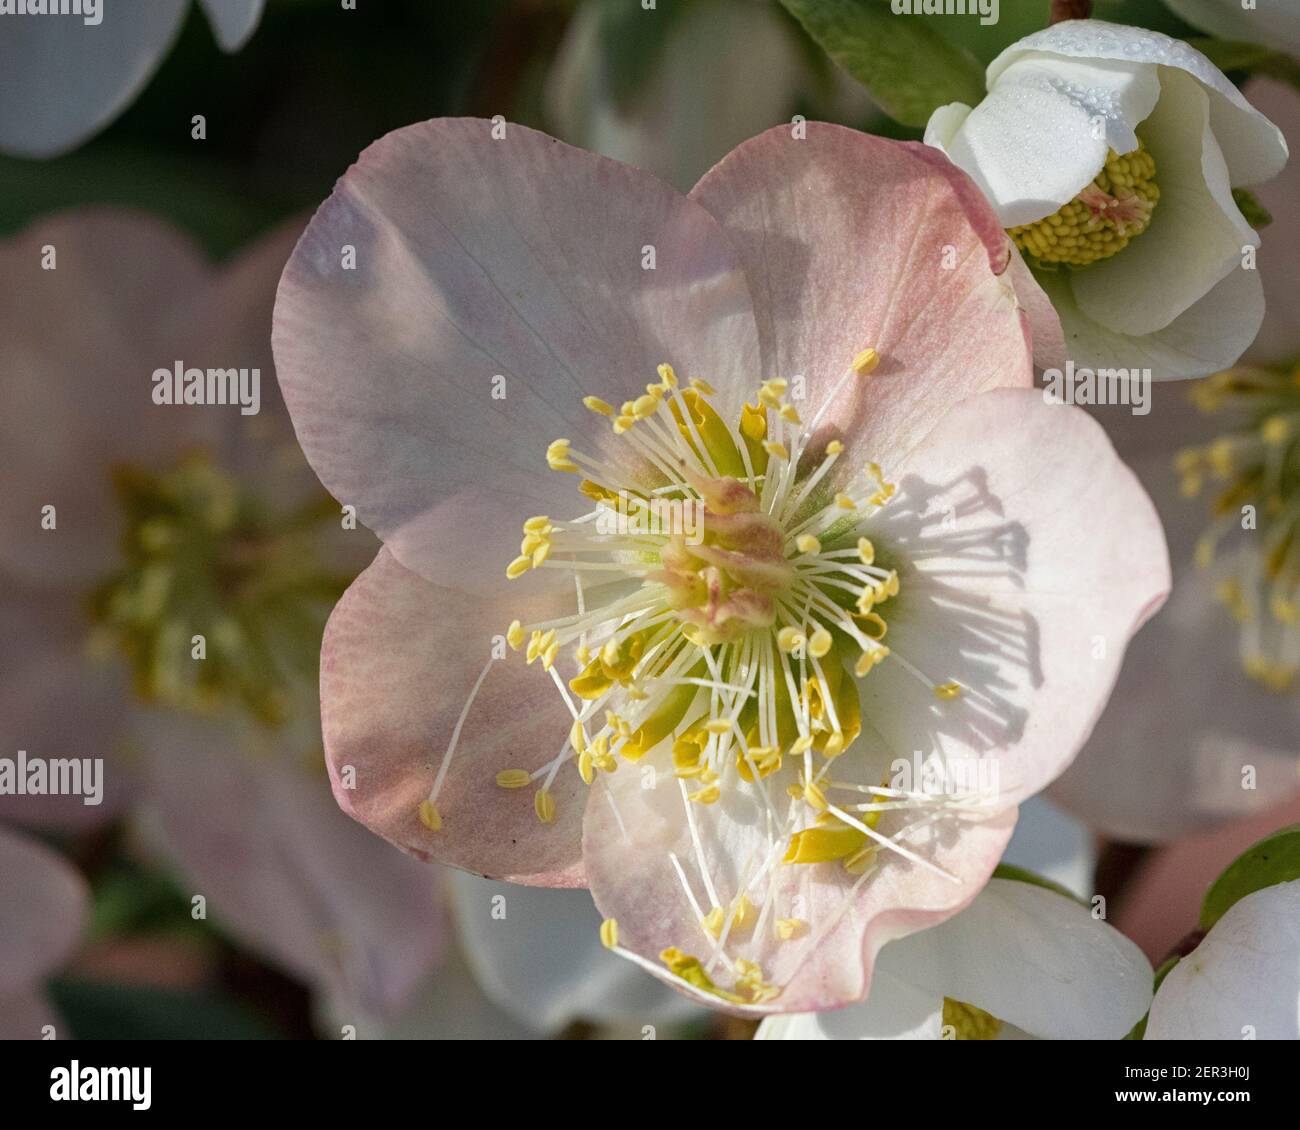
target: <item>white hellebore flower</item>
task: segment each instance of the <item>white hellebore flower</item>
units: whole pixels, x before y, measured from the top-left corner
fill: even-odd
[[[1259,238],[1233,199],[1233,188],[1269,180],[1281,170],[1289,153],[1282,132],[1252,106],[1211,62],[1184,42],[1142,29],[1085,20],[1062,22],[1011,45],[987,70],[988,95],[975,109],[956,102],[936,110],[927,126],[925,141],[943,151],[981,186],[1057,309],[1071,360],[1092,368],[1149,369],[1156,380],[1203,376],[1233,364],[1251,344],[1264,317],[1263,289],[1253,261]],[[1059,359],[1039,356],[1039,365],[1059,364]]]
[[[1182,959],[1164,978],[1152,1004],[1144,1039],[1300,1039],[1300,879],[1267,887],[1247,895],[1230,908],[1191,953]]]
[[[0,20],[0,75],[4,76],[3,96],[0,100],[0,152],[24,157],[47,158],[69,152],[110,124],[140,93],[176,40],[191,6],[190,0],[83,0],[79,14],[61,11],[12,11]],[[236,52],[249,39],[260,19],[265,0],[198,0],[223,51]]]
[[[837,1011],[772,1016],[761,1023],[756,1039],[1122,1039],[1142,1017],[1151,1003],[1152,970],[1138,946],[1070,897],[1034,883],[994,877],[966,909],[940,925],[888,944],[879,955],[867,1001]]]

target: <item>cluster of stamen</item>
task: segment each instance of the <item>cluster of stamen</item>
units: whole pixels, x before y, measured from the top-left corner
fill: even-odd
[[[509,624],[506,642],[552,678],[573,719],[559,755],[537,770],[505,769],[495,779],[502,789],[534,788],[534,812],[545,823],[556,818],[552,781],[569,760],[587,785],[662,748],[669,757],[691,832],[705,896],[701,903],[675,853],[669,855],[712,957],[705,961],[673,946],[660,958],[680,980],[731,1003],[761,1004],[779,993],[754,962],[725,949],[758,936],[815,945],[829,925],[814,926],[758,888],[774,866],[841,865],[860,884],[882,848],[939,871],[902,842],[909,829],[889,837],[876,830],[885,812],[923,808],[929,822],[954,799],[852,781],[831,771],[863,730],[857,682],[886,660],[897,663],[942,702],[960,695],[958,683],[933,680],[885,644],[889,603],[900,595],[900,579],[869,537],[871,521],[897,490],[874,461],[831,476],[847,451],[839,439],[814,440],[825,411],[849,382],[867,379],[880,360],[871,348],[854,358],[810,420],[804,422],[784,379],[764,380],[732,425],[716,410],[714,389],[701,378],[682,383],[667,363],[640,397],[617,406],[591,395],[584,402],[618,437],[597,455],[559,438],[545,452],[551,470],[575,476],[590,508],[573,520],[540,515],[524,521],[519,552],[505,570],[510,580],[540,570],[562,570],[574,581],[577,611],[548,621]],[[759,793],[776,830],[768,860],[752,860],[740,891],[724,899],[713,884],[696,829],[697,812],[718,804],[734,788]],[[455,744],[454,739],[420,817],[431,830],[445,827],[435,801]],[[778,815],[769,791],[774,784],[789,797],[787,815]],[[617,950],[618,927],[611,919],[601,934]],[[713,982],[718,967],[731,971],[729,988]]]
[[[1185,498],[1210,495],[1212,521],[1195,548],[1197,564],[1206,570],[1227,558],[1215,592],[1240,626],[1239,646],[1242,665],[1249,675],[1275,691],[1290,689],[1300,668],[1300,366],[1289,369],[1237,368],[1210,377],[1193,389],[1193,399],[1204,412],[1231,414],[1235,426],[1208,444],[1178,452],[1175,463]]]
[[[1030,224],[1010,228],[1008,233],[1019,248],[1043,265],[1065,265],[1076,268],[1084,267],[1111,257],[1123,249],[1149,226],[1160,192],[1155,180],[1155,161],[1140,142],[1138,149],[1123,155],[1110,151],[1102,169],[1090,184],[1053,214]]]
[[[203,714],[231,705],[267,725],[280,725],[294,711],[290,701],[302,690],[314,695],[319,637],[330,607],[346,588],[347,578],[317,569],[314,540],[335,506],[323,493],[293,515],[273,515],[205,455],[196,452],[162,474],[129,465],[115,469],[113,477],[123,516],[122,566],[92,591],[90,601],[92,655],[121,654],[129,665],[137,694],[144,700]]]

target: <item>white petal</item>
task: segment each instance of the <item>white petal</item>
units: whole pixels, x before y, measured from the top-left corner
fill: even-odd
[[[1036,795],[1020,806],[1015,833],[1003,856],[1003,862],[1026,869],[1042,877],[1065,887],[1080,897],[1088,897],[1093,891],[1093,873],[1096,862],[1096,855],[1088,829],[1079,821],[1069,816],[1045,798]]]
[[[1063,273],[1040,272],[1036,278],[1056,308],[1064,331],[1067,352],[1080,364],[1093,368],[1151,369],[1154,381],[1178,380],[1205,376],[1233,365],[1249,347],[1264,319],[1264,293],[1259,271],[1237,268],[1230,273],[1199,300],[1160,331],[1142,335],[1126,335],[1101,324],[1081,311],[1071,288],[1071,280]]]
[[[1276,175],[1287,161],[1287,145],[1279,130],[1253,107],[1217,67],[1188,44],[1157,32],[1090,19],[1062,22],[1028,36],[1005,50],[988,68],[987,82],[991,90],[999,75],[1027,52],[1047,52],[1068,58],[1148,63],[1177,68],[1190,74],[1213,92],[1211,103],[1211,126],[1223,149],[1234,185],[1259,183]]]
[[[1241,264],[1244,246],[1258,246],[1259,238],[1233,201],[1226,165],[1209,123],[1209,94],[1182,71],[1168,70],[1161,79],[1161,99],[1141,131],[1154,160],[1161,193],[1148,229],[1109,259],[1071,274],[1074,294],[1083,313],[1114,331],[1134,336],[1152,333],[1167,326]]]
[[[69,151],[104,127],[130,103],[147,82],[178,33],[187,4],[185,0],[150,0],[127,5],[106,5],[101,24],[91,26],[76,17],[7,16],[0,26],[0,75],[4,75],[4,93],[0,100],[0,151],[28,157],[50,157]]]
[[[916,987],[889,974],[885,967],[890,953],[900,945],[906,945],[905,941],[891,944],[882,953],[873,977],[868,1001],[838,1010],[818,1013],[784,1014],[767,1018],[760,1025],[754,1039],[767,1040],[859,1040],[940,1039],[942,1027],[943,998],[934,991]]]
[[[251,36],[261,18],[265,0],[200,0],[220,47],[227,52],[234,52],[240,49]]]
[[[965,911],[947,922],[886,947],[890,972],[951,998],[971,1004],[1042,1039],[1117,1039],[1125,1035],[1147,1010],[1151,1000],[1152,969],[1136,945],[1074,901],[1038,885],[994,878]]]
[[[454,871],[450,882],[458,932],[468,961],[483,991],[502,1009],[537,1032],[557,1033],[576,1020],[638,1026],[679,1022],[706,1012],[602,946],[598,933],[602,919],[587,891],[521,887]]]
[[[1146,1039],[1300,1039],[1300,879],[1258,890],[1237,902],[1222,918],[1193,952],[1182,959],[1164,979],[1153,1003],[1146,1031]]]

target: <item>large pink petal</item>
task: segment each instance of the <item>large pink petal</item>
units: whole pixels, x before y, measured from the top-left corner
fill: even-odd
[[[619,946],[648,970],[699,1001],[745,1015],[825,1010],[863,999],[869,990],[873,959],[885,943],[942,921],[969,903],[991,873],[1012,833],[1015,809],[980,820],[945,817],[904,840],[905,844],[948,874],[948,878],[882,848],[878,867],[860,882],[837,863],[783,866],[778,843],[775,864],[755,882],[757,868],[773,851],[763,807],[752,788],[739,788],[714,805],[690,805],[701,844],[697,854],[682,795],[667,758],[652,753],[642,762],[599,777],[588,805],[584,831],[584,856],[589,885],[600,912],[618,923]],[[714,983],[731,988],[731,963],[738,955],[759,962],[766,981],[781,988],[780,996],[762,1005],[728,1005],[670,975],[658,955],[671,946],[700,958]],[[742,891],[757,908],[770,896],[773,909],[762,928],[735,935],[720,957],[686,894],[672,857],[681,865],[701,911],[712,906],[709,882],[720,906],[729,907]],[[804,924],[794,938],[779,941],[773,928],[776,917],[798,918]],[[908,819],[891,813],[878,825],[881,834],[894,836]]]
[[[838,397],[832,419],[847,441],[868,458],[886,460],[908,450],[957,402],[988,387],[1031,384],[1032,368],[1027,318],[1008,274],[1009,244],[999,222],[972,182],[935,149],[877,138],[834,125],[808,123],[806,139],[793,138],[791,126],[772,129],[737,148],[699,182],[691,196],[713,212],[739,250],[749,277],[759,326],[763,377],[806,377],[810,405],[818,405],[858,351],[872,345],[883,358],[873,377]],[[1022,276],[1017,286],[1036,287]]]
[[[895,473],[899,494],[877,515],[873,543],[899,560],[901,594],[881,609],[889,625],[887,645],[936,683],[955,681],[964,688],[956,701],[937,702],[928,685],[890,657],[861,683],[862,709],[895,757],[937,753],[949,762],[988,758],[996,765],[1000,804],[1015,804],[1059,776],[1083,744],[1111,693],[1127,642],[1169,592],[1169,565],[1162,532],[1151,502],[1096,422],[1074,407],[1046,403],[1042,393],[1029,390],[995,390],[964,402],[947,415]]]
[[[336,798],[345,811],[405,851],[491,877],[546,886],[581,886],[580,829],[585,789],[572,766],[565,766],[551,788],[558,809],[554,823],[543,825],[534,814],[533,789],[502,790],[494,780],[501,768],[538,769],[558,754],[571,721],[552,683],[515,653],[494,661],[466,718],[437,803],[444,826],[434,833],[420,821],[419,809],[434,783],[465,703],[492,652],[493,637],[503,635],[514,615],[528,620],[528,604],[511,607],[431,585],[399,564],[386,548],[345,594],[329,620],[322,649],[321,698],[326,752]],[[347,788],[348,766],[355,770],[355,789]]]
[[[649,176],[513,124],[495,141],[492,122],[445,118],[396,131],[366,150],[313,219],[284,274],[276,306],[275,351],[281,384],[306,455],[334,496],[352,505],[406,567],[437,584],[476,591],[495,585],[515,551],[521,519],[573,503],[575,481],[545,472],[545,445],[563,436],[580,448],[605,443],[610,424],[581,407],[586,394],[617,404],[642,392],[660,362],[726,387],[752,379],[757,367],[751,303],[743,274],[717,225],[705,210]],[[479,514],[471,537],[445,507]],[[355,269],[343,268],[346,247],[355,249]],[[642,269],[650,247],[655,269]]]
[[[203,895],[211,920],[325,994],[343,1014],[387,1016],[402,1007],[439,960],[445,941],[445,913],[436,875],[369,834],[338,810],[319,762],[296,766],[288,758],[251,751],[239,727],[156,717],[145,731],[152,741],[144,816],[148,842],[178,870],[185,895]]]
[[[88,896],[86,882],[61,856],[37,842],[0,827],[0,1000],[24,993],[62,964],[78,941],[86,913]]]

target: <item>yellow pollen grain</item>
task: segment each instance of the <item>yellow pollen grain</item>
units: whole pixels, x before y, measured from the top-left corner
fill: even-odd
[[[810,534],[803,534],[796,538],[796,545],[800,552],[810,554],[817,554],[821,552],[821,544],[818,538]]]
[[[791,940],[800,934],[804,928],[805,924],[800,918],[781,918],[776,920],[775,924],[777,936],[784,941]]]
[[[515,651],[519,651],[524,642],[525,637],[523,627],[518,619],[512,621],[507,630],[506,637],[507,644]]]
[[[670,364],[664,363],[657,366],[657,371],[662,381],[671,388],[676,388],[678,385],[678,379],[673,368]]]
[[[436,832],[442,830],[442,820],[440,812],[433,802],[427,799],[418,805],[418,816],[422,824],[430,830]]]
[[[880,361],[880,357],[876,349],[868,347],[859,352],[853,359],[851,366],[854,372],[861,376],[868,375],[876,369]]]
[[[956,699],[961,695],[962,687],[957,682],[950,682],[937,685],[933,688],[934,695],[941,700],[952,700]]]
[[[495,777],[496,784],[501,788],[510,789],[515,789],[527,786],[530,782],[531,777],[528,771],[516,768],[508,768],[498,772]]]
[[[809,641],[809,650],[812,656],[819,659],[828,654],[831,649],[833,641],[829,632],[824,627],[818,627],[814,632]]]
[[[556,803],[550,791],[544,788],[536,792],[534,798],[534,806],[537,817],[543,824],[549,824],[554,821],[556,813]]]
[[[789,456],[788,450],[784,444],[774,441],[765,441],[762,446],[770,456],[789,461]]]
[[[603,946],[608,949],[615,949],[619,943],[619,932],[617,920],[613,918],[607,918],[602,923],[599,930],[600,939]]]
[[[838,440],[832,440],[826,447],[825,451],[827,455],[833,457],[842,454],[844,450],[844,446],[842,442]]]

